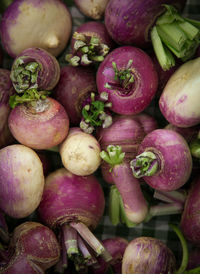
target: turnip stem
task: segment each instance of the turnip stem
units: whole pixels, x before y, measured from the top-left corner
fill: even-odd
[[[78,246],[77,241],[77,234],[76,230],[71,227],[67,224],[63,224],[62,227],[63,238],[64,240],[66,250],[69,257],[69,258],[73,256],[75,254],[79,254]]]
[[[86,244],[80,236],[78,234],[78,246],[81,253],[87,266],[92,265],[97,263],[97,261],[93,255],[91,253],[86,245]]]
[[[172,203],[176,202],[182,204],[184,204],[186,199],[186,195],[187,195],[186,191],[182,190],[166,191],[155,190],[154,193],[154,198],[158,199],[165,202]]]
[[[180,266],[178,270],[177,269],[176,274],[180,274],[185,273],[186,268],[188,264],[188,250],[187,243],[181,231],[176,225],[170,224],[171,227],[177,235],[181,243],[182,249],[182,253],[183,253],[182,257],[182,261]]]
[[[192,156],[193,156],[200,159],[200,139],[197,139],[193,141],[190,143],[190,149]]]
[[[110,189],[109,202],[109,216],[111,223],[115,226],[119,224],[120,220],[120,207],[119,192],[114,184]]]
[[[100,242],[89,229],[84,223],[78,222],[71,222],[70,225],[72,227],[77,231],[80,235],[88,244],[96,253],[98,257],[100,254],[104,259],[107,262],[111,260],[112,258],[110,254],[109,253]]]

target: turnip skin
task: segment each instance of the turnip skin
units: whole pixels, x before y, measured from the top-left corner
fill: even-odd
[[[48,97],[46,100],[43,100],[36,105],[36,107],[31,107],[27,105],[23,104],[16,106],[11,112],[9,116],[8,122],[10,130],[13,135],[21,144],[25,145],[34,149],[47,149],[57,145],[61,143],[66,137],[68,133],[69,127],[69,119],[67,114],[63,106],[53,98]]]
[[[116,113],[126,115],[137,114],[141,112],[149,105],[155,94],[157,89],[158,80],[158,76],[153,63],[150,57],[142,50],[138,48],[130,46],[123,46],[115,49],[108,54],[104,60],[100,65],[97,71],[97,75],[96,79],[97,87],[99,93],[106,92],[109,94],[109,100],[112,104],[111,110]],[[134,82],[127,87],[126,89],[122,86],[118,88],[111,86],[111,88],[104,87],[107,84],[111,85],[111,83],[116,84],[117,82],[114,78],[115,74],[112,63],[115,62],[117,66],[118,70],[123,70],[127,67],[129,60],[133,61],[130,67],[131,73],[134,78]]]
[[[80,128],[74,127],[69,129],[69,133],[66,138],[62,143],[59,150],[60,152],[62,162],[65,168],[74,174],[81,176],[85,176],[89,175],[93,173],[97,170],[100,165],[101,161],[100,152],[101,150],[100,145],[96,138],[93,136],[80,130]]]
[[[174,190],[179,188],[185,184],[189,178],[192,170],[192,159],[189,147],[185,140],[181,135],[176,132],[172,130],[162,129],[156,129],[145,136],[145,137],[139,147],[138,152],[138,156],[144,152],[152,152],[156,155],[158,162],[159,167],[153,175],[149,176],[143,176],[143,178],[147,184],[148,184],[153,188],[159,190],[169,191]]]
[[[200,206],[200,201],[199,197],[200,193],[200,178],[199,174],[198,174],[193,181],[188,194],[185,204],[184,210],[181,217],[181,221],[180,226],[183,233],[186,239],[192,243],[196,245],[200,245],[200,224],[199,226],[200,220],[199,208]]]
[[[65,66],[61,68],[60,78],[55,90],[54,98],[60,102],[64,107],[68,114],[70,120],[70,124],[76,126],[80,123],[81,117],[81,112],[83,105],[82,105],[85,98],[92,92],[96,92],[96,82],[94,70],[88,67],[83,67],[79,66],[77,67],[69,66]]]
[[[11,258],[7,266],[3,267],[1,273],[32,273],[42,273],[49,268],[54,265],[58,261],[60,254],[60,247],[55,235],[54,232],[47,227],[39,223],[35,222],[25,222],[15,228],[11,239],[10,248],[14,250],[14,253]]]
[[[160,240],[154,238],[148,237],[139,237],[132,240],[128,245],[124,253],[122,264],[122,274],[131,274],[135,273],[142,274],[159,274],[161,273],[166,274],[171,273],[175,273],[176,267],[176,260],[174,255],[170,249]]]
[[[41,90],[51,90],[55,87],[59,80],[60,76],[60,66],[56,58],[44,49],[38,48],[28,48],[21,53],[17,56],[12,64],[11,73],[11,79],[16,91],[20,93],[25,91],[27,89],[34,88]],[[16,75],[16,71],[23,67],[23,72],[28,70],[24,68],[32,62],[37,63],[39,67],[38,70],[38,74],[34,82],[29,79],[29,86],[26,88],[22,87],[26,82],[24,75],[22,77],[22,73]],[[31,76],[35,74],[31,72]],[[28,78],[26,75],[26,79]],[[20,60],[20,65],[19,63]]]
[[[15,93],[13,92],[15,92],[10,79],[10,71],[6,69],[0,68],[0,121],[1,119],[0,128],[0,148],[4,147],[4,146],[12,144],[14,141],[14,139],[9,129],[8,124],[8,119],[11,109],[9,105],[9,97]]]
[[[27,147],[20,144],[16,144],[5,147],[0,150],[0,208],[7,214],[12,217],[17,218],[22,218],[26,217],[32,213],[36,209],[39,204],[42,197],[43,190],[44,186],[44,177],[42,164],[37,154],[31,149]]]
[[[32,47],[39,47],[45,49],[55,56],[58,56],[66,46],[71,33],[72,23],[71,16],[66,6],[62,1],[48,0],[41,1],[39,0],[18,0],[20,1],[15,1],[8,7],[3,15],[1,22],[1,38],[4,49],[6,50],[11,57],[15,57],[23,51],[24,49]]]
[[[159,102],[159,107],[163,115],[168,122],[176,126],[181,127],[189,127],[194,126],[200,123],[200,110],[199,106],[200,96],[200,80],[199,76],[200,72],[200,57],[191,60],[186,62],[178,68],[168,81],[161,95]]]

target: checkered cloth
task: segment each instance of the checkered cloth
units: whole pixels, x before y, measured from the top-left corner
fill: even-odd
[[[124,225],[113,226],[110,221],[108,215],[108,197],[110,189],[110,185],[109,185],[103,181],[100,171],[97,171],[96,175],[101,183],[105,194],[106,202],[105,212],[103,217],[99,225],[94,232],[96,236],[100,239],[104,239],[112,237],[119,236],[123,237],[130,241],[134,238],[141,236],[148,236],[155,237],[162,240],[174,253],[176,257],[178,262],[180,262],[182,254],[181,247],[180,243],[175,233],[169,228],[169,223],[174,223],[178,224],[180,220],[180,215],[163,216],[155,217],[150,221],[146,223],[141,224],[133,228],[128,228]],[[192,19],[200,20],[200,0],[188,0],[183,14],[188,17]],[[73,21],[73,31],[84,22],[89,19],[84,17],[73,4],[73,0],[63,0],[69,8],[72,15]],[[6,55],[3,62],[3,67],[10,69],[12,61],[10,57]],[[65,54],[69,51],[69,46],[64,53],[58,58],[61,66],[66,65],[64,58]],[[57,155],[50,155],[54,160],[55,168],[57,168],[61,165]],[[153,103],[149,106],[150,112],[154,113],[155,104]]]

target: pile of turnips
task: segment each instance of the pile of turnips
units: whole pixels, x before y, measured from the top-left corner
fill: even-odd
[[[1,9],[0,28],[1,47],[0,52],[0,247],[0,273],[65,273],[114,274],[200,273],[200,264],[196,260],[200,244],[200,176],[199,172],[200,160],[200,23],[183,15],[186,0],[170,1],[146,0],[102,0],[75,0],[70,3],[64,0],[3,0]],[[182,258],[177,258],[174,251],[158,238],[134,234],[134,228],[144,223],[146,227],[154,216],[177,214],[176,224],[167,224],[177,235],[182,245]],[[106,213],[111,226],[117,226],[131,230],[132,240],[115,234],[100,239],[96,234],[96,229]],[[85,18],[84,22],[77,24],[73,9]],[[190,249],[195,251],[194,255],[189,256]]]

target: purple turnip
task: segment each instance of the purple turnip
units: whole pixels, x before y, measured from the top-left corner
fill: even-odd
[[[83,65],[85,66],[100,62],[102,62],[109,51],[111,49],[114,47],[114,43],[109,35],[105,26],[103,22],[90,21],[84,23],[76,29],[72,36],[71,43],[71,47],[72,53],[66,55],[66,59],[70,64],[74,66]]]
[[[58,82],[60,75],[60,66],[56,58],[44,49],[38,48],[29,48],[26,49],[16,57],[12,65],[11,72],[11,79],[14,87],[17,93],[22,93],[27,90],[33,88],[40,90],[51,90],[55,87]]]
[[[93,253],[95,250],[95,254],[102,255],[106,261],[111,259],[110,255],[107,251],[92,233],[91,230],[97,226],[103,214],[105,205],[105,200],[102,188],[97,179],[94,175],[84,176],[79,176],[75,175],[63,168],[61,168],[53,172],[47,176],[42,199],[38,209],[39,216],[40,220],[52,229],[58,229],[60,232],[60,237],[62,249],[61,264],[61,268],[66,267],[67,265],[67,257],[73,261],[78,271],[82,266],[84,268],[97,261],[93,257]],[[91,248],[94,250],[91,252]]]
[[[47,149],[57,145],[61,143],[66,137],[68,133],[69,127],[69,119],[67,114],[63,106],[59,102],[54,99],[50,97],[45,97],[45,99],[37,99],[33,101],[31,97],[29,103],[23,103],[16,106],[10,113],[8,120],[8,124],[11,132],[17,141],[24,145],[25,145],[34,149]],[[24,94],[22,97],[18,96],[14,98],[26,101],[27,98],[23,98]],[[28,95],[34,94],[34,89],[27,91]],[[36,91],[36,95],[40,93]],[[27,101],[29,101],[28,97]]]
[[[10,132],[8,125],[8,117],[10,113],[11,109],[9,105],[9,97],[15,93],[13,92],[15,92],[10,79],[10,71],[6,69],[0,68],[0,121],[1,119],[0,128],[0,148],[1,148],[14,142],[14,139],[11,133]]]
[[[199,45],[199,38],[200,32],[198,27],[196,27],[196,21],[195,23],[181,16],[179,12],[185,6],[186,0],[176,0],[178,1],[166,0],[161,2],[157,0],[140,1],[140,0],[133,1],[129,0],[122,1],[118,0],[110,0],[105,11],[105,25],[111,37],[120,45],[133,45],[137,47],[142,48],[150,46],[150,40],[152,44],[158,60],[163,70],[167,70],[175,65],[175,60],[174,55],[184,61],[188,60],[195,55],[196,50]]]
[[[1,27],[0,29],[1,41],[4,48],[11,57],[15,57],[21,53],[24,49],[35,47],[43,48],[55,56],[58,56],[66,46],[70,36],[72,27],[72,21],[71,16],[65,4],[59,0],[19,0],[11,3],[4,13],[1,19]]]
[[[65,139],[60,146],[59,151],[63,165],[65,168],[74,174],[82,176],[86,176],[92,174],[97,170],[100,165],[101,161],[100,152],[101,150],[100,145],[95,137],[89,134],[84,132],[78,128],[74,127],[69,129],[69,133]]]
[[[8,215],[15,218],[22,218],[26,217],[32,213],[36,209],[40,202],[42,196],[44,185],[44,176],[43,171],[42,164],[39,157],[33,150],[25,146],[20,144],[16,144],[5,147],[0,150],[0,208]]]
[[[96,79],[97,83],[97,88],[99,93],[105,92],[108,93],[108,101],[112,103],[111,110],[119,114],[123,114],[127,115],[140,113],[149,105],[153,98],[156,92],[157,88],[158,80],[158,76],[153,63],[151,59],[145,52],[138,48],[130,46],[123,46],[115,49],[108,54],[104,60],[100,65],[97,71],[97,75]]]
[[[105,10],[106,6],[109,1],[110,0],[74,0],[74,2],[78,9],[86,16],[95,20],[98,20],[103,18]]]
[[[25,222],[15,228],[12,236],[9,248],[11,255],[6,265],[0,269],[0,273],[7,274],[16,273],[14,274],[27,273],[31,274],[40,273],[45,273],[46,270],[54,265],[58,262],[60,254],[60,247],[55,235],[52,230],[45,226],[39,223],[35,222]]]
[[[186,62],[179,67],[170,78],[167,83],[163,91],[159,100],[159,107],[161,112],[167,121],[172,124],[179,127],[191,127],[200,124],[200,110],[199,106],[200,96],[199,88],[200,84],[200,80],[199,76],[200,70],[200,57],[191,60]]]
[[[172,130],[162,129],[156,129],[145,136],[145,137],[139,147],[137,156],[130,163],[133,173],[136,178],[143,178],[148,185],[155,189],[160,190],[171,191],[179,188],[185,184],[188,180],[190,176],[192,169],[192,159],[189,147],[187,143],[183,137],[178,133]]]

